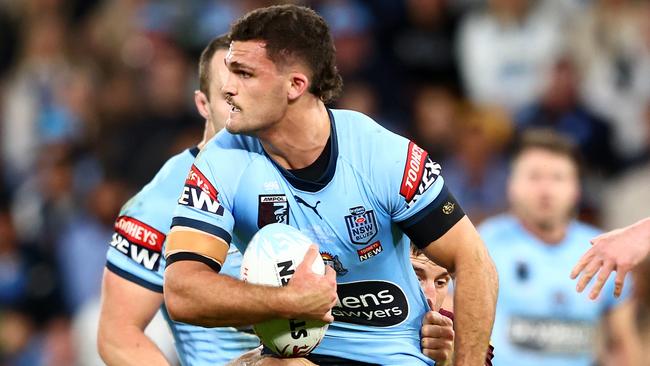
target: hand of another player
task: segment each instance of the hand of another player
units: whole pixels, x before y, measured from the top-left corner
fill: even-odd
[[[428,357],[436,361],[436,365],[446,365],[451,363],[453,352],[454,335],[453,324],[451,319],[435,311],[429,311],[424,315],[421,331],[421,339],[422,353]]]
[[[313,272],[311,268],[314,261],[320,254],[316,245],[311,245],[301,263],[296,269],[292,277],[287,286],[287,290],[292,291],[293,307],[290,311],[297,319],[320,320],[331,323],[334,319],[330,311],[337,301],[336,284],[336,275],[334,270],[329,266],[325,266],[326,270],[325,275],[320,275]]]
[[[592,246],[581,258],[571,272],[571,278],[574,279],[581,275],[576,288],[578,292],[582,292],[593,277],[597,275],[595,283],[589,295],[590,299],[596,299],[612,271],[616,271],[614,295],[618,298],[622,292],[626,274],[647,256],[650,250],[650,242],[640,239],[644,236],[635,231],[639,230],[633,226],[627,228],[614,230],[598,236],[591,240]]]

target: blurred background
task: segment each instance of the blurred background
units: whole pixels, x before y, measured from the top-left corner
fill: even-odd
[[[203,125],[191,99],[197,85],[198,54],[211,38],[227,31],[231,22],[248,10],[280,2],[257,0],[0,0],[0,365],[97,365],[93,338],[101,276],[113,221],[123,203],[154,175],[168,157],[199,141]],[[389,129],[413,139],[443,165],[446,179],[474,223],[507,208],[505,193],[509,149],[514,136],[531,127],[546,126],[572,137],[584,155],[585,167],[579,217],[604,229],[625,225],[650,214],[650,1],[622,0],[323,0],[294,2],[314,7],[330,23],[337,50],[338,66],[345,80],[345,93],[334,107],[358,110],[369,115]]]

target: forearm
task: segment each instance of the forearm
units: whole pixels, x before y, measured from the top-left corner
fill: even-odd
[[[641,220],[630,226],[630,229],[637,231],[639,233],[639,237],[646,245],[646,247],[650,247],[650,217]]]
[[[498,287],[498,280],[495,268],[486,251],[485,253],[474,253],[465,256],[456,263],[456,284],[454,300],[455,316],[454,323],[456,335],[454,361],[454,365],[484,365],[494,319]]]
[[[135,366],[143,365],[164,366],[170,365],[160,350],[144,333],[144,331],[133,325],[119,325],[119,332],[104,331],[100,329],[98,340],[99,353],[103,361],[110,366],[114,365]]]
[[[290,318],[289,309],[294,308],[290,305],[286,292],[281,288],[253,285],[215,272],[199,262],[182,261],[173,264],[166,269],[164,286],[165,302],[172,319],[186,323],[209,327],[250,325],[274,318]]]

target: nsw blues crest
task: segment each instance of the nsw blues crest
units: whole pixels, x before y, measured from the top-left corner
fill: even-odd
[[[376,235],[378,231],[378,226],[374,210],[367,210],[362,206],[358,206],[349,209],[351,215],[345,216],[345,220],[350,239],[352,243],[361,245],[366,244],[372,240]]]

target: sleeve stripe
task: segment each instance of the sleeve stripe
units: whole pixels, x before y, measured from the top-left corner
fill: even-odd
[[[199,230],[215,236],[220,238],[226,242],[226,244],[230,245],[232,238],[230,234],[225,230],[217,226],[197,220],[184,217],[174,217],[171,224],[171,227],[178,226],[182,226],[191,228]]]
[[[412,226],[431,213],[436,207],[440,206],[443,202],[449,198],[450,193],[446,185],[443,185],[442,189],[434,200],[428,205],[412,216],[402,221],[397,223],[401,228],[408,228]]]
[[[134,275],[133,274],[122,269],[112,263],[107,261],[106,264],[106,268],[115,274],[125,279],[149,290],[159,293],[163,293],[163,287],[159,285],[154,284],[139,277]]]
[[[170,254],[167,258],[167,266],[179,261],[196,261],[205,264],[218,273],[221,269],[221,264],[215,260],[199,254],[190,252],[178,252]]]

